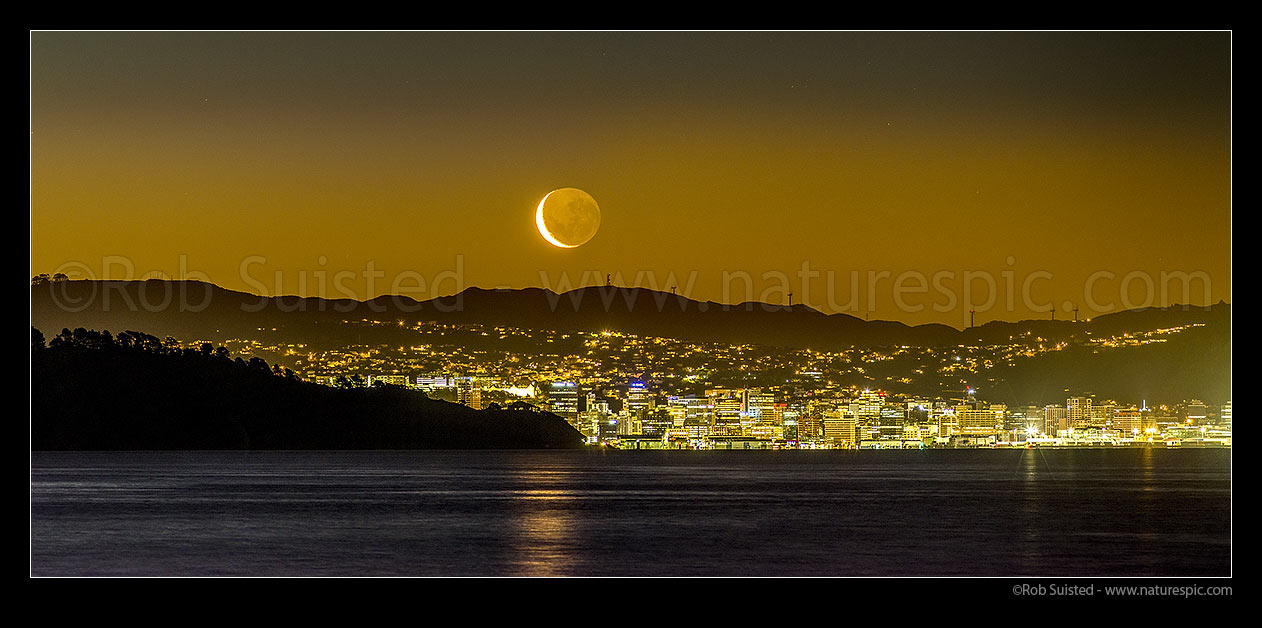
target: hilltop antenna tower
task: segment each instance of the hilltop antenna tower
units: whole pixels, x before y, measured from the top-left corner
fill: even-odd
[[[1078,322],[1078,314],[1079,308],[1076,304],[1073,309],[1074,315],[1074,322]]]
[[[971,328],[975,326],[974,320],[974,316],[975,310],[971,308],[970,309],[970,323],[969,327]]]
[[[788,304],[791,309],[792,307],[792,292],[788,292]]]

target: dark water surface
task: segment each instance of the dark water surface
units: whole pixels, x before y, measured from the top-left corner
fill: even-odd
[[[33,575],[335,575],[498,576],[575,575],[870,576],[874,575],[1205,576],[1231,574],[1231,450],[1120,449],[1116,450],[998,450],[703,452],[673,451],[67,452],[33,452],[31,475],[31,571]]]

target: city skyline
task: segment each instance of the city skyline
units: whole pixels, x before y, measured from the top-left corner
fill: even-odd
[[[1114,596],[1150,606],[1193,597],[1230,597],[1234,569],[1233,30],[1104,31],[32,30],[29,35],[30,265],[30,570],[32,577],[823,577],[900,592],[920,581],[927,601]]]
[[[204,369],[236,366],[237,373],[317,386],[306,393],[375,389],[380,395],[405,390],[422,391],[421,399],[451,402],[475,411],[564,420],[590,446],[636,449],[713,450],[1110,448],[1125,447],[1232,447],[1232,400],[1228,397],[1207,402],[1194,396],[1175,402],[1125,399],[1067,387],[1055,402],[1012,399],[1008,382],[985,377],[1022,356],[1065,351],[1070,342],[1046,346],[1042,338],[1030,338],[1009,347],[991,345],[933,349],[914,347],[828,352],[687,341],[607,331],[577,334],[499,326],[418,323],[414,326],[368,320],[344,323],[362,330],[402,328],[417,346],[393,346],[372,341],[345,346],[284,342],[262,327],[250,338],[229,338],[217,347],[207,339],[178,340],[139,333],[65,329],[48,340],[33,329],[32,350],[39,355],[101,354],[127,360],[146,355]],[[1165,342],[1204,324],[1092,339],[1095,347],[1133,347]],[[931,391],[902,388],[912,371],[906,366],[881,379],[878,363],[911,361],[917,374],[930,370],[945,376]],[[469,423],[470,437],[487,426]],[[500,421],[498,431],[514,424]]]

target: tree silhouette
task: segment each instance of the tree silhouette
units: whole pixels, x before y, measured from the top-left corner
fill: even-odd
[[[63,331],[49,343],[49,347],[58,347],[65,346],[98,349],[118,346],[108,330],[100,332],[85,329],[81,327],[71,331],[63,327]]]
[[[42,332],[32,326],[31,449],[35,450],[330,449],[502,448],[581,447],[583,438],[561,418],[524,403],[512,422],[494,405],[481,411],[428,398],[404,387],[364,388],[364,377],[338,378],[339,385],[362,390],[340,390],[299,380],[290,369],[269,364],[262,358],[217,359],[221,353],[217,348],[208,355],[203,346],[169,350],[156,337],[127,329],[115,336],[106,331],[64,329],[45,346]]]
[[[162,343],[155,337],[144,333],[131,330],[127,330],[118,334],[115,338],[117,345],[122,348],[140,350],[155,353],[164,353]]]
[[[68,346],[72,345],[72,336],[70,330],[66,328],[63,328],[60,333],[53,337],[53,339],[49,341],[49,347],[54,348],[62,346]]]

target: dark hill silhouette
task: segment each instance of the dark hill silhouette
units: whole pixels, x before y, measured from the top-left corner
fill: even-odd
[[[477,323],[566,332],[611,330],[695,341],[837,350],[898,345],[940,346],[1005,344],[1023,335],[1046,344],[1070,343],[1070,349],[1021,360],[1017,365],[978,373],[972,380],[986,388],[991,400],[1017,404],[1064,397],[1065,388],[1123,399],[1173,399],[1199,397],[1224,401],[1231,398],[1231,308],[1223,302],[1211,307],[1177,306],[1118,312],[1079,322],[1060,320],[993,321],[961,331],[944,325],[911,326],[889,321],[867,321],[844,314],[827,315],[799,304],[791,307],[757,303],[722,305],[645,289],[590,287],[559,294],[544,289],[496,290],[470,288],[457,295],[419,302],[409,298],[385,296],[362,302],[291,297],[265,298],[200,282],[151,280],[127,282],[75,281],[46,282],[31,288],[32,323],[40,328],[144,329],[158,336],[221,341],[233,338],[266,338],[267,342],[304,344],[319,350],[357,345],[403,345],[417,337],[406,325],[343,325],[346,320],[459,323]],[[1084,345],[1094,338],[1187,325],[1204,324],[1170,336],[1165,343],[1097,351]],[[943,393],[939,387],[904,391],[931,396]]]
[[[45,329],[81,326],[102,329],[145,329],[157,335],[184,338],[245,338],[260,328],[273,329],[315,345],[353,345],[359,332],[340,324],[342,320],[433,321],[448,323],[477,323],[571,332],[610,329],[628,333],[663,336],[695,341],[810,348],[824,350],[895,345],[939,346],[998,343],[1027,332],[1055,342],[1087,331],[1142,330],[1201,322],[1229,326],[1230,306],[1223,303],[1212,307],[1178,306],[1106,314],[1083,322],[1059,320],[994,321],[961,331],[939,323],[913,326],[891,321],[866,321],[844,313],[826,314],[802,305],[787,306],[758,303],[724,305],[642,288],[586,287],[559,294],[540,288],[501,290],[470,288],[456,295],[421,301],[402,296],[383,296],[363,302],[292,297],[261,297],[194,281],[80,281],[44,282],[31,288],[32,325]]]
[[[1232,399],[1231,329],[1229,325],[1208,325],[1202,328],[1187,329],[1170,337],[1164,342],[1107,350],[1080,344],[1070,345],[1063,350],[1045,353],[1036,358],[1020,361],[1016,366],[991,369],[975,380],[985,388],[987,400],[1016,404],[1064,403],[1066,397],[1091,393],[1102,399],[1114,399],[1137,403],[1143,399],[1165,401],[1198,398],[1211,403],[1223,403]]]
[[[568,448],[582,446],[582,436],[558,416],[543,412],[522,410],[476,410],[460,405],[427,398],[419,392],[393,387],[337,389],[300,381],[285,370],[253,357],[250,361],[228,358],[227,351],[207,343],[196,349],[173,349],[147,333],[123,332],[116,337],[106,332],[64,330],[45,345],[43,335],[32,329],[31,447],[37,450],[327,449],[530,448]]]

